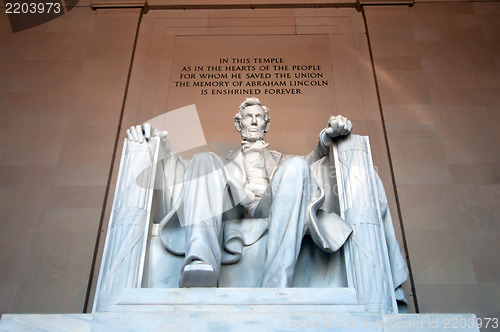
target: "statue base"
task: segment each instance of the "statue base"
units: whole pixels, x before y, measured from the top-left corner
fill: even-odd
[[[190,288],[188,289],[124,289],[115,303],[107,311],[95,312],[91,314],[58,314],[52,315],[30,314],[4,314],[0,321],[0,331],[38,330],[43,331],[162,331],[178,330],[189,331],[252,331],[303,330],[380,331],[432,331],[456,328],[461,331],[478,331],[475,314],[390,314],[370,313],[365,311],[363,305],[358,304],[354,289],[348,288],[327,289],[301,288],[272,289],[238,288]]]

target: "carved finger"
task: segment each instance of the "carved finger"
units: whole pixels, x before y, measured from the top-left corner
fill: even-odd
[[[146,140],[149,140],[151,136],[151,124],[147,123],[146,122],[143,126],[144,130],[144,136]]]
[[[332,122],[338,122],[339,120],[339,116],[332,116],[330,120]]]
[[[341,118],[338,123],[338,125],[337,134],[339,135],[343,133],[345,126],[346,125],[342,118]]]
[[[352,122],[348,120],[348,129],[347,134],[351,133],[353,126]]]
[[[331,116],[328,121],[327,123],[327,127],[330,127],[331,126],[331,122],[332,124],[335,120],[336,119],[335,116]]]
[[[331,132],[332,137],[336,136],[338,135],[339,127],[340,124],[336,121],[332,124],[332,134]]]
[[[132,135],[133,139],[135,142],[139,142],[139,139],[137,134],[136,129],[133,125],[132,127],[129,128],[131,129],[129,129]]]
[[[130,142],[134,140],[133,139],[132,135],[130,131],[130,129],[128,129],[126,130],[127,138]]]
[[[340,131],[339,130],[339,135],[345,135],[347,134],[348,126],[348,122],[347,118],[346,118],[342,116],[341,119],[342,117],[342,127]]]
[[[343,117],[344,121],[344,127],[341,134],[342,135],[344,136],[349,134],[349,130],[350,122],[347,118]]]
[[[138,125],[136,127],[136,131],[139,141],[139,143],[143,143],[144,141],[144,136],[142,126]]]
[[[164,130],[162,131],[161,131],[159,135],[160,139],[164,140],[162,139],[164,139],[168,136],[168,132]]]
[[[343,136],[345,136],[349,134],[348,124],[346,124],[346,126],[343,130],[341,134]]]

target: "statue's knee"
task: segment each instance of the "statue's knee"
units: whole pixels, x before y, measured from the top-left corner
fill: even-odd
[[[192,160],[192,164],[196,164],[209,165],[217,161],[219,157],[213,153],[211,152],[200,152],[195,155]]]
[[[296,156],[290,158],[285,161],[284,162],[281,167],[283,167],[285,171],[292,171],[297,174],[299,174],[305,172],[309,173],[309,166],[307,162],[304,158]]]
[[[192,162],[201,162],[209,160],[211,158],[210,154],[212,154],[209,152],[202,152],[198,153],[193,157]]]
[[[211,173],[216,170],[223,168],[223,163],[219,156],[211,152],[202,152],[195,155],[192,160],[190,167],[197,175],[200,171],[202,174],[207,174]]]

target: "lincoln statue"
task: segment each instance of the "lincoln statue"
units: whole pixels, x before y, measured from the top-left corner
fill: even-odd
[[[209,151],[197,154],[191,162],[182,161],[186,166],[182,189],[177,203],[160,224],[160,229],[177,219],[179,225],[184,231],[180,233],[186,239],[165,239],[165,246],[175,252],[184,252],[185,259],[180,282],[180,287],[202,287],[217,286],[221,267],[222,251],[227,250],[223,242],[224,217],[230,212],[239,209],[245,216],[258,219],[267,218],[267,245],[261,287],[290,287],[295,266],[299,253],[302,239],[306,232],[311,233],[320,246],[329,251],[336,251],[352,230],[338,217],[329,222],[337,224],[337,234],[318,234],[317,219],[315,208],[324,197],[312,173],[310,165],[326,156],[333,138],[348,135],[353,127],[351,121],[341,116],[333,116],[328,120],[326,128],[321,131],[317,148],[305,157],[289,156],[268,149],[268,144],[263,139],[270,126],[269,109],[256,98],[248,98],[243,101],[234,118],[236,130],[241,133],[242,147],[223,158]],[[166,138],[166,132],[160,132],[147,123],[142,126],[136,126],[126,130],[129,141],[143,142],[156,134]]]

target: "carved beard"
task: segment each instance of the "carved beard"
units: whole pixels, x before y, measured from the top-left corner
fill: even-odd
[[[265,133],[263,131],[257,132],[249,132],[246,130],[242,130],[241,133],[242,140],[246,141],[253,140],[263,140],[264,136]]]

